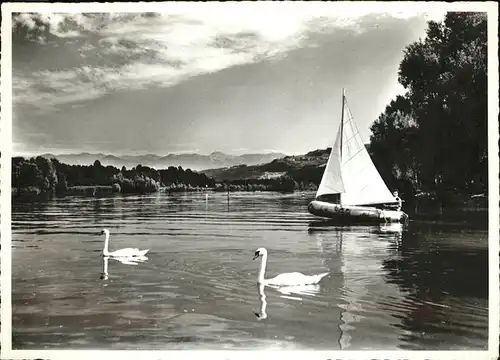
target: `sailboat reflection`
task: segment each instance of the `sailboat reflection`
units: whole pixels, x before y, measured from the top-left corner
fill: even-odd
[[[381,224],[379,227],[379,232],[382,233],[390,233],[399,234],[403,232],[403,224],[401,223],[388,223],[384,224]]]
[[[301,301],[303,299],[301,297],[289,296],[293,294],[298,295],[303,295],[314,296],[320,293],[320,285],[318,284],[303,285],[287,286],[275,286],[258,284],[257,286],[260,303],[260,309],[258,313],[254,311],[254,313],[260,321],[268,317],[266,310],[267,304],[265,292],[265,286],[276,290],[283,295],[279,297],[290,299],[293,300],[297,300]]]
[[[318,231],[322,232],[327,231],[335,231],[339,229],[348,229],[352,226],[351,225],[339,224],[339,222],[331,219],[325,219],[327,220],[321,219],[323,220],[314,220],[309,222],[308,225],[308,232],[310,233]]]
[[[392,224],[388,224],[380,225],[378,229],[373,233],[379,234],[380,238],[390,239],[398,249],[402,244],[403,224],[399,223],[394,223]]]
[[[136,257],[116,257],[118,258],[113,257],[112,259],[113,259],[122,263],[122,264],[129,265],[137,265],[144,262],[148,260],[149,259],[145,256],[138,256],[140,257],[134,256]],[[100,277],[101,280],[106,280],[109,278],[108,269],[108,265],[110,257],[106,256],[103,256],[103,268]]]

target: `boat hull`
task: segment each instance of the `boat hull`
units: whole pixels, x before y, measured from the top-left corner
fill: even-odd
[[[343,205],[330,203],[322,201],[314,200],[308,206],[308,211],[313,215],[320,217],[338,220],[344,222],[368,222],[373,223],[396,222],[404,222],[406,215],[404,212],[395,210],[384,210],[373,207],[363,206]]]

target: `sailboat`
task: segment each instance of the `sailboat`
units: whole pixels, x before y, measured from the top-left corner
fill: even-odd
[[[315,216],[352,222],[402,222],[408,219],[408,215],[399,209],[391,209],[390,205],[398,205],[398,200],[390,191],[373,163],[364,143],[347,103],[344,89],[342,92],[342,113],[339,129],[314,200],[309,203],[308,211]]]

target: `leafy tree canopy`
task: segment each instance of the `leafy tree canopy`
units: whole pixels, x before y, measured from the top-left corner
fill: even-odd
[[[399,81],[407,91],[404,96],[398,96],[371,126],[372,133],[370,147],[374,161],[386,181],[394,187],[402,182],[411,183],[413,191],[446,192],[482,192],[487,190],[487,24],[486,14],[450,12],[446,15],[444,23],[429,21],[426,38],[409,45],[405,50],[398,74]]]

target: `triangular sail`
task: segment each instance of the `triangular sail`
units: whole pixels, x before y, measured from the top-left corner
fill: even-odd
[[[340,145],[341,129],[339,128],[334,146],[333,146],[327,163],[317,192],[316,197],[317,198],[322,195],[337,194],[342,193],[345,191],[340,170]]]
[[[343,95],[343,124],[341,123],[335,144],[332,149],[324,174],[316,195],[317,199],[320,195],[340,194],[340,203],[343,205],[363,205],[387,203],[395,203],[396,201],[375,167],[366,148]]]

